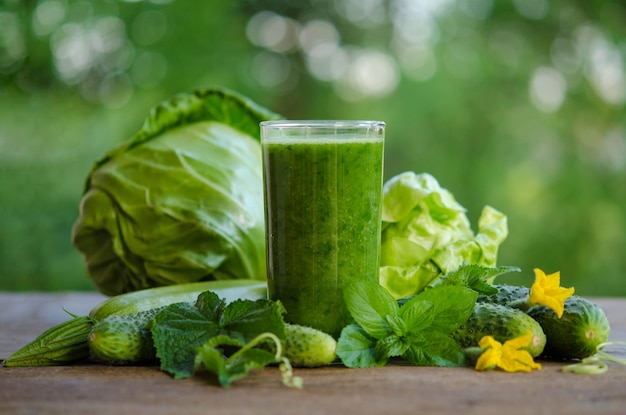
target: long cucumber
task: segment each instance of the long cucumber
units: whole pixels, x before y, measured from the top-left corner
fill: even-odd
[[[254,299],[267,298],[267,283],[258,280],[242,279],[237,280],[221,280],[191,283],[173,285],[142,290],[119,295],[108,299],[96,306],[90,311],[89,316],[98,321],[111,315],[126,314],[134,314],[156,308],[180,302],[194,302],[200,293],[206,291],[212,291],[228,302],[238,299]]]
[[[15,366],[49,366],[60,365],[83,359],[89,356],[89,350],[87,340],[93,325],[93,321],[90,317],[84,316],[79,316],[50,328],[37,337],[35,340],[23,347],[4,360],[3,365],[8,367]]]
[[[98,324],[112,316],[127,316],[132,320],[133,315],[139,315],[138,325],[143,315],[149,314],[149,310],[158,309],[174,303],[195,301],[199,294],[205,291],[212,291],[228,302],[238,299],[249,299],[253,300],[267,297],[267,287],[265,282],[254,280],[245,280],[226,280],[181,284],[141,290],[112,297],[95,306],[90,312],[88,316],[79,316],[48,329],[31,342],[20,349],[3,361],[4,366],[42,366],[70,364],[82,360],[91,353],[89,345],[90,336]]]

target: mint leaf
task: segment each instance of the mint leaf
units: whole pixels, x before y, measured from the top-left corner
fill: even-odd
[[[219,355],[222,360],[226,359],[220,346],[233,346],[228,350],[245,347],[246,344],[262,334],[270,333],[280,338],[285,338],[285,326],[282,314],[284,309],[280,303],[267,300],[237,300],[227,305],[213,292],[204,292],[199,295],[195,304],[181,303],[168,306],[155,316],[151,329],[157,356],[161,362],[161,369],[170,373],[176,378],[184,378],[192,376],[199,364],[197,357],[200,349],[205,348],[200,360],[208,370],[214,371],[218,376],[234,379],[248,371],[243,363],[226,362],[224,366],[215,362],[215,356]],[[256,357],[256,353],[250,354],[246,351],[240,359],[245,360],[247,355],[251,358],[250,367],[257,367],[263,361]],[[207,352],[211,347],[217,352]],[[240,375],[230,375],[236,372]]]
[[[491,284],[496,277],[503,274],[511,272],[521,272],[520,268],[512,266],[492,267],[487,267],[474,264],[461,266],[456,270],[448,273],[434,280],[429,286],[434,287],[440,285],[461,285],[472,289],[480,294],[491,295],[497,293],[497,289]]]
[[[211,291],[207,291],[199,294],[195,304],[196,308],[208,319],[216,323],[220,323],[220,317],[222,313],[225,306],[225,301],[219,298],[218,295]]]
[[[235,380],[242,378],[248,375],[251,370],[257,369],[261,369],[270,364],[278,362],[274,354],[258,348],[246,349],[243,353],[235,355],[231,360],[230,358],[225,361],[225,370],[218,374],[218,377],[221,385],[228,386]]]
[[[220,329],[219,325],[215,318],[215,314],[209,311],[210,307],[202,310],[193,304],[183,303],[177,303],[166,307],[155,316],[151,329],[155,348],[161,363],[161,369],[170,373],[176,378],[183,378],[190,377],[194,371],[196,349],[218,334]],[[212,299],[211,295],[206,298]]]
[[[395,335],[391,335],[383,339],[377,340],[375,347],[375,357],[376,361],[387,361],[390,357],[394,357],[401,356],[405,353],[410,346],[410,342],[409,342],[403,337]]]
[[[463,349],[449,336],[439,332],[430,332],[427,336],[421,337],[421,339],[413,339],[410,345],[402,356],[404,358],[412,364],[420,366],[440,366],[444,367],[459,366],[465,363]]]
[[[398,304],[391,294],[385,289],[377,283],[358,282],[348,285],[344,290],[344,299],[347,307],[352,317],[361,327],[366,332],[371,336],[377,339],[383,338],[392,332],[385,317],[398,314]]]
[[[237,336],[241,335],[244,342],[248,342],[262,333],[269,332],[274,334],[281,339],[285,339],[285,327],[283,317],[283,313],[284,309],[280,303],[269,300],[259,300],[255,301],[245,300],[237,300],[227,305],[223,311],[223,319],[222,324],[223,332],[233,336]]]
[[[225,371],[225,360],[220,349],[214,347],[207,344],[205,344],[197,349],[197,353],[194,362],[194,372],[201,364],[210,372],[218,374]]]
[[[276,363],[276,358],[274,354],[267,351],[256,348],[250,348],[245,350],[241,353],[234,354],[231,358],[225,360],[220,350],[206,343],[198,349],[197,356],[195,362],[197,367],[201,362],[208,371],[215,373],[221,386],[226,387],[230,387],[233,382],[247,376],[252,369],[261,369],[272,363]]]
[[[399,314],[393,315],[386,315],[385,319],[389,327],[393,334],[397,336],[402,336],[406,333],[407,329],[406,322],[401,318]]]
[[[409,319],[419,326],[419,320],[420,316],[430,322],[429,330],[450,334],[461,325],[466,322],[473,311],[477,296],[476,292],[468,288],[460,286],[438,286],[434,288],[426,290],[415,296],[404,304],[400,309],[401,314],[405,319]],[[432,305],[432,310],[423,310],[421,315],[418,311],[410,310],[414,307],[425,307],[419,303],[426,302]]]
[[[357,324],[350,324],[343,329],[337,344],[336,350],[336,354],[341,360],[344,365],[349,368],[360,368],[380,366],[385,366],[387,359],[380,360],[376,360],[375,355],[375,350],[376,340],[370,336]]]
[[[427,330],[431,325],[434,319],[434,311],[433,313],[434,306],[431,302],[418,296],[416,296],[404,304],[400,309],[400,317],[404,320],[407,333],[415,333]]]

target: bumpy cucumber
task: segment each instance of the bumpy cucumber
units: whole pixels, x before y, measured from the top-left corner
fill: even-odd
[[[546,337],[539,323],[522,311],[520,310],[498,304],[490,303],[477,303],[468,321],[453,333],[453,338],[464,348],[470,348],[477,347],[480,340],[483,336],[489,335],[493,337],[498,341],[502,343],[527,334],[529,331],[533,333],[531,344],[525,348],[533,357],[539,356],[542,352],[546,343]]]
[[[93,358],[102,362],[114,365],[138,364],[156,360],[156,354],[149,325],[151,321],[164,307],[159,307],[134,314],[115,314],[107,317],[94,325],[88,337],[88,344]]]
[[[45,331],[31,342],[20,349],[3,361],[4,366],[47,366],[60,365],[74,362],[86,358],[89,354],[89,350],[87,344],[87,339],[92,327],[93,321],[90,317],[80,316],[67,321],[53,327]]]
[[[559,319],[554,311],[544,306],[534,306],[527,312],[530,316],[540,323],[545,333],[547,340],[543,356],[555,359],[581,359],[595,354],[598,345],[609,340],[610,328],[609,322],[603,310],[596,304],[582,297],[574,295],[565,300],[563,315]]]
[[[526,311],[529,309],[530,288],[523,286],[519,286],[504,284],[494,284],[494,287],[498,289],[497,294],[487,295],[482,294],[477,297],[477,302],[485,303],[494,303]]]
[[[309,327],[288,323],[286,326],[286,337],[284,343],[284,354],[289,360],[293,367],[315,367],[328,365],[334,361],[336,356],[335,354],[337,343],[333,337],[319,330]]]

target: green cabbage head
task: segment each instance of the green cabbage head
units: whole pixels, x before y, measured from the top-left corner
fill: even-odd
[[[151,287],[215,279],[265,279],[265,239],[261,149],[259,139],[259,121],[279,118],[275,114],[232,91],[216,88],[178,95],[154,108],[139,131],[127,142],[111,151],[94,165],[87,179],[79,215],[72,232],[72,243],[84,256],[88,274],[100,292],[110,296]]]

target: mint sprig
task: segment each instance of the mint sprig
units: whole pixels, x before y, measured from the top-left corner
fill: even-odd
[[[281,342],[285,337],[285,324],[282,316],[284,311],[281,303],[268,300],[237,300],[228,304],[212,292],[205,292],[200,295],[195,303],[179,303],[170,305],[157,314],[152,323],[151,330],[156,351],[161,363],[161,370],[168,372],[176,378],[186,378],[191,376],[202,367],[206,370],[215,374],[220,384],[225,387],[231,386],[232,382],[245,376],[253,369],[260,369],[270,364],[277,363],[283,365],[289,365],[282,356]],[[269,352],[267,347],[261,347],[269,341],[275,343],[276,353]],[[290,382],[295,379],[283,379],[283,383],[291,386]]]
[[[451,337],[451,333],[466,321],[472,312],[477,299],[477,292],[467,287],[456,285],[440,285],[427,290],[409,299],[401,306],[386,289],[375,283],[358,282],[350,285],[344,289],[344,298],[348,309],[354,319],[354,323],[344,328],[338,341],[337,354],[345,365],[350,368],[384,366],[390,358],[400,357],[415,365],[426,366],[460,366],[464,364],[464,355],[462,349]]]
[[[197,353],[195,359],[194,370],[203,365],[205,369],[216,374],[220,384],[225,387],[229,387],[234,381],[247,376],[252,369],[261,369],[268,365],[279,361],[279,356],[262,349],[254,348],[268,338],[272,340],[280,341],[276,336],[270,333],[263,333],[248,343],[242,344],[228,336],[217,336],[197,349]],[[239,350],[226,358],[219,346],[238,346]]]
[[[464,265],[453,271],[447,273],[433,280],[429,285],[430,288],[441,285],[461,285],[472,289],[480,294],[489,295],[497,294],[498,290],[492,284],[496,277],[511,272],[521,272],[520,268],[513,266],[487,267],[475,264]]]

